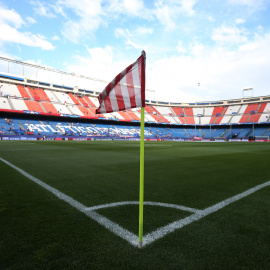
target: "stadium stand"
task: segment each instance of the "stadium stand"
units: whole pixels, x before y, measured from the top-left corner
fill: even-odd
[[[90,94],[85,91],[81,93],[69,87],[63,87],[46,83],[41,83],[43,87],[39,87],[37,81],[35,84],[27,83],[26,79],[15,78],[15,79],[8,78],[8,83],[4,76],[0,82],[0,108],[1,116],[5,113],[10,113],[9,117],[14,120],[12,125],[6,123],[4,118],[1,119],[1,134],[18,134],[24,132],[33,132],[33,135],[44,134],[51,136],[56,135],[62,135],[71,132],[80,136],[87,136],[93,134],[93,130],[79,122],[72,125],[72,129],[65,129],[70,126],[68,121],[73,118],[86,119],[97,125],[96,131],[96,137],[104,133],[104,129],[110,130],[106,134],[111,137],[122,132],[124,136],[130,136],[134,138],[139,135],[134,131],[135,127],[128,123],[136,123],[140,122],[140,108],[132,109],[122,112],[118,112],[102,115],[96,115],[95,111],[99,104],[96,94]],[[230,138],[247,139],[249,135],[262,136],[268,136],[270,124],[269,120],[270,112],[270,97],[259,97],[256,101],[243,99],[228,101],[222,101],[210,103],[178,104],[153,101],[148,101],[145,110],[145,122],[152,127],[147,127],[148,137],[154,139],[160,138],[189,139],[199,138],[204,139],[226,139]],[[29,119],[26,128],[24,118],[17,115],[12,115],[12,113],[29,114],[36,114],[51,117],[61,117],[66,124],[62,126],[57,125],[53,119],[45,119],[51,123],[46,126],[39,122],[34,122],[39,120]],[[116,129],[109,127],[114,120]],[[117,122],[122,122],[128,124],[124,127]],[[124,128],[129,132],[123,133]],[[104,122],[103,127],[100,121]],[[116,130],[122,131],[117,133]]]
[[[45,110],[45,112],[52,114],[58,114],[58,112],[53,104],[48,102],[41,102],[41,103]]]
[[[10,99],[11,105],[11,107],[15,110],[21,111],[19,110],[25,111],[23,110],[28,110],[28,108],[24,100],[20,99]]]
[[[9,84],[1,83],[1,91],[3,96],[7,96],[16,98],[17,97],[22,97],[17,87],[17,85],[11,84]]]
[[[50,100],[43,89],[41,88],[36,88],[28,87],[28,89],[32,96],[35,101],[50,101]]]
[[[44,91],[49,99],[49,102],[59,102],[59,101],[56,96],[54,91],[48,90],[44,90]]]
[[[136,109],[129,109],[127,112],[127,114],[131,117],[133,121],[140,121],[140,115],[137,111]]]
[[[21,95],[21,97],[23,97],[25,99],[30,99],[30,95],[28,93],[26,89],[23,85],[17,85],[19,91]]]
[[[12,118],[10,124],[7,118],[0,118],[1,128],[1,134],[4,135],[10,134],[14,135],[18,133],[18,129],[25,134],[31,131],[31,135],[48,136],[52,136],[56,135],[63,136],[94,136],[94,138],[100,138],[100,136],[113,137],[139,138],[139,126],[120,125],[116,123],[110,124],[75,122],[70,122],[75,119],[66,119],[61,122],[53,120],[39,120],[18,118]],[[238,127],[232,126],[217,126],[210,128],[210,126],[200,126],[194,130],[194,127],[178,128],[154,126],[145,127],[146,133],[146,139],[190,139],[192,140],[196,138],[207,139],[237,138],[242,139],[248,138],[250,134],[257,136],[265,136],[269,130],[269,126],[258,127],[257,126],[253,133],[252,125]],[[104,129],[106,129],[106,134],[104,134]]]
[[[24,101],[26,105],[28,110],[31,111],[37,112],[44,113],[44,111],[41,106],[39,102],[31,100],[26,100]]]
[[[11,110],[11,107],[9,103],[9,99],[6,97],[0,97],[0,108],[8,110]]]

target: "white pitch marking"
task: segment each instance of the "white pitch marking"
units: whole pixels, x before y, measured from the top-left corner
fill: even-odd
[[[143,242],[144,246],[150,244],[155,241],[172,232],[196,221],[227,206],[232,203],[237,201],[261,189],[265,187],[270,186],[270,181],[269,181],[254,187],[244,192],[229,198],[203,210],[199,212],[180,220],[171,223],[154,231],[144,236],[144,240]]]
[[[165,207],[172,208],[185,211],[195,213],[200,213],[201,211],[201,210],[188,207],[180,205],[164,203],[156,202],[152,203],[154,202],[144,202],[145,205],[149,205]]]
[[[172,208],[189,212],[195,213],[199,213],[202,211],[197,209],[187,207],[180,205],[164,203],[156,202],[152,202],[146,201],[145,200],[144,205],[157,206]],[[127,201],[123,202],[118,202],[107,204],[99,205],[91,207],[86,208],[86,210],[91,211],[105,208],[121,206],[126,205],[139,205],[139,202],[137,201]]]
[[[27,149],[9,149],[5,151],[34,151],[49,150],[60,150],[58,149],[65,150],[69,150],[74,148],[68,147],[70,148],[66,147],[54,147],[52,148],[41,148],[29,149],[31,148]]]
[[[109,230],[127,241],[134,246],[137,246],[138,240],[138,236],[121,227],[120,225],[111,221],[105,217],[93,211],[89,211],[88,212],[87,207],[75,200],[69,196],[52,187],[31,175],[16,166],[1,158],[0,159],[0,160],[20,173],[29,179],[52,193],[57,197],[62,200],[66,202],[77,209],[78,210],[105,227]]]
[[[26,177],[44,188],[52,193],[57,197],[62,200],[74,207],[78,210],[105,227],[112,232],[124,239],[132,245],[137,247],[138,241],[138,236],[121,227],[120,225],[111,221],[105,217],[99,214],[94,211],[95,210],[107,207],[111,207],[120,205],[133,204],[138,204],[138,202],[121,202],[102,205],[91,207],[87,207],[65,194],[54,188],[50,186],[38,179],[12,164],[5,160],[0,157],[0,160],[19,172]],[[244,192],[229,198],[203,210],[199,210],[182,206],[170,204],[147,202],[143,203],[146,205],[156,205],[175,208],[187,211],[193,212],[195,213],[183,219],[173,222],[150,233],[144,236],[143,247],[152,243],[157,240],[174,231],[194,222],[202,218],[223,208],[228,205],[245,197],[265,187],[270,186],[270,181],[254,187]]]

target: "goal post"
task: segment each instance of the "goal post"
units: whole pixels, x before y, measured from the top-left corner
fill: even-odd
[[[268,141],[269,142],[270,141],[269,138],[270,136],[255,136],[254,139],[256,141]]]

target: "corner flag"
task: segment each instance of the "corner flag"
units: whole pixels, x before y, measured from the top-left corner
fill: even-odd
[[[105,88],[99,95],[98,98],[100,104],[95,114],[116,112],[133,108],[141,107],[141,128],[140,151],[140,180],[139,203],[139,236],[138,247],[142,249],[143,241],[143,211],[144,189],[144,118],[145,96],[145,67],[146,55],[143,50],[141,56],[132,64],[125,69],[114,78]]]
[[[125,69],[114,78],[105,88],[99,95],[98,98],[100,105],[96,112],[97,114],[115,112],[130,109],[130,108],[145,107],[145,53],[146,52],[142,51],[142,55],[132,64]]]

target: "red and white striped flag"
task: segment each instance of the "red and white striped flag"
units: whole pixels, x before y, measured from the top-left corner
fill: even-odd
[[[146,56],[143,50],[141,56],[132,64],[125,69],[114,78],[99,95],[98,98],[100,105],[98,109],[96,110],[96,114],[104,113],[108,113],[126,110],[132,108],[141,107],[145,107],[145,62]]]

